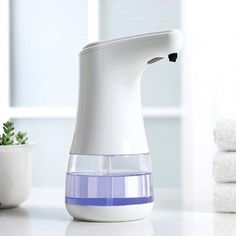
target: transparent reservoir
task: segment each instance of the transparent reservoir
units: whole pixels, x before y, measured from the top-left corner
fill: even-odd
[[[111,155],[107,156],[85,155],[71,155],[69,159],[68,170],[66,178],[66,198],[65,200],[67,204],[75,205],[94,206],[117,206],[148,203],[153,202],[153,186],[151,170],[151,162],[149,154],[143,154],[139,155]]]

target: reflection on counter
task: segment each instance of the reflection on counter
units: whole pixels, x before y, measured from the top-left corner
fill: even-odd
[[[80,235],[87,236],[95,236],[93,235],[100,236],[129,236],[133,235],[138,236],[153,236],[154,234],[152,223],[147,219],[142,220],[129,222],[107,223],[86,222],[78,221],[73,221],[69,223],[67,227],[65,232],[65,236],[76,236]]]
[[[26,209],[19,207],[18,208],[2,209],[0,211],[0,235],[14,235],[29,236],[31,235],[30,224],[30,213]]]

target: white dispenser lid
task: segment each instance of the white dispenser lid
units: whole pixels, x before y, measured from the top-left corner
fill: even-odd
[[[183,43],[182,33],[178,30],[172,30],[170,31],[158,32],[93,43],[86,46],[82,51],[80,55],[80,80],[79,103],[76,126],[71,150],[71,154],[86,155],[118,155],[148,153],[149,151],[146,139],[142,113],[140,87],[140,82],[143,71],[151,64],[147,62],[155,62],[162,58],[166,57],[170,54],[179,52]]]

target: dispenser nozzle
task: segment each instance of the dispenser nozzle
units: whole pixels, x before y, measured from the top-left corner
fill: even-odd
[[[177,58],[177,53],[171,53],[173,54],[169,54],[168,57],[169,61],[172,62],[176,62]]]

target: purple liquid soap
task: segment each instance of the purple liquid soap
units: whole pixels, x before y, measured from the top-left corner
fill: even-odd
[[[108,175],[89,175],[83,174],[76,172],[67,173],[66,182],[66,196],[65,200],[66,204],[76,205],[91,206],[117,206],[137,204],[141,204],[153,202],[153,194],[152,173],[123,173]]]

